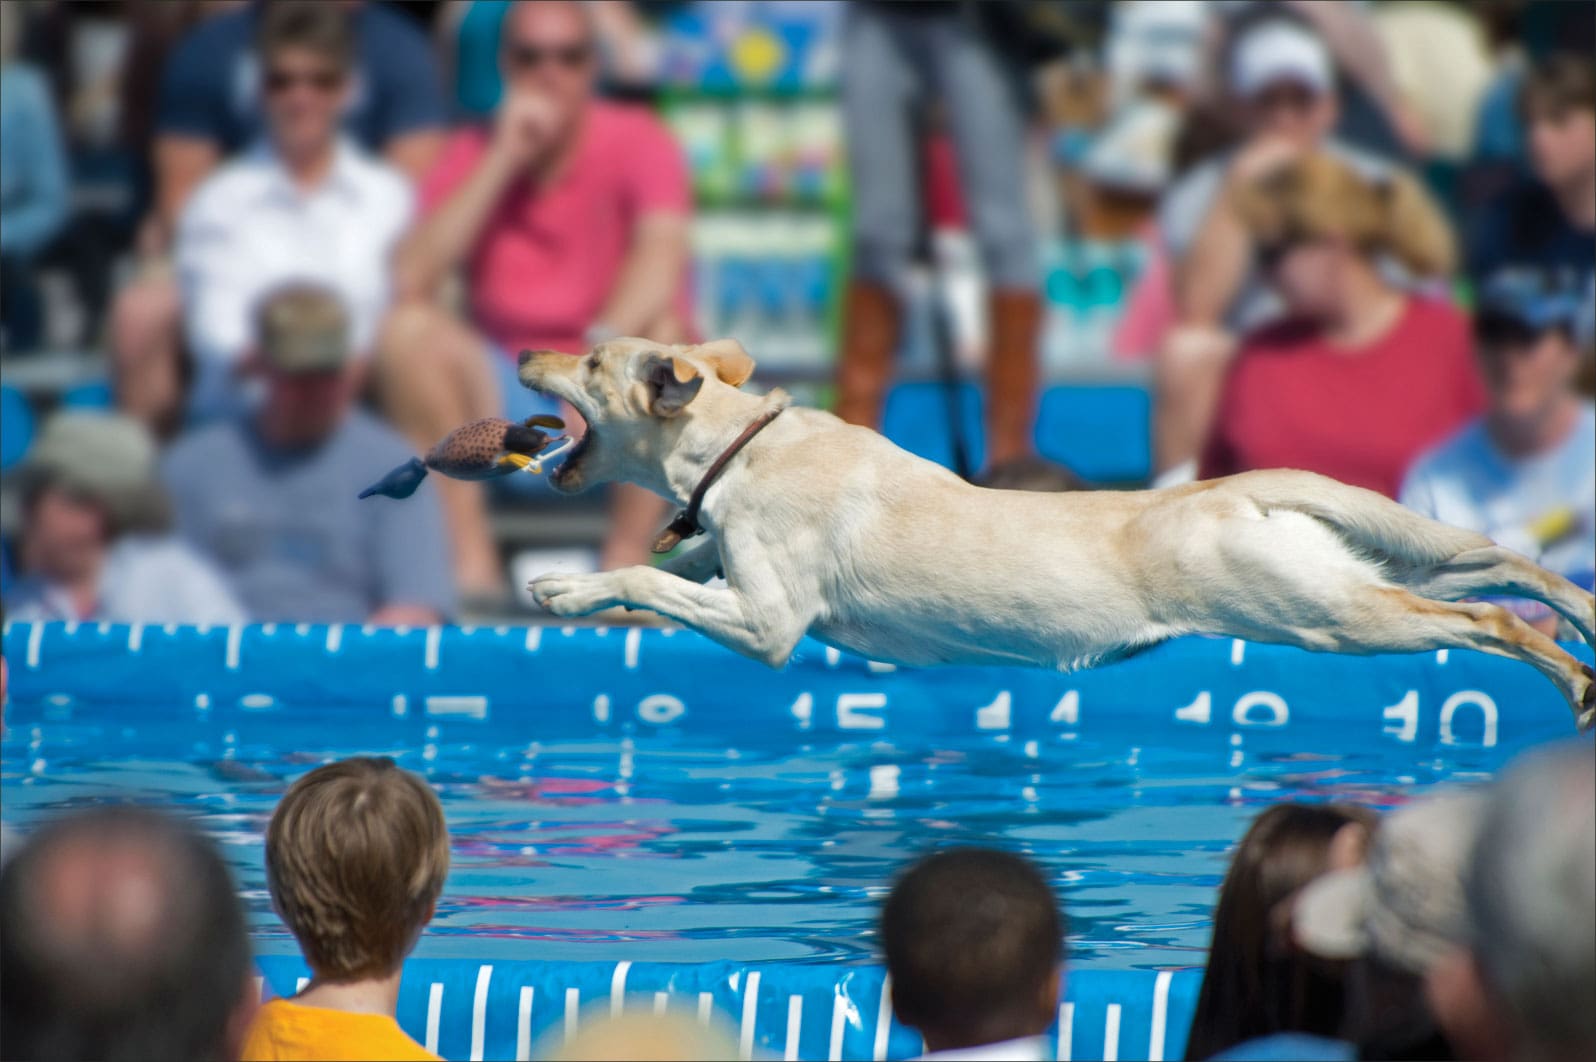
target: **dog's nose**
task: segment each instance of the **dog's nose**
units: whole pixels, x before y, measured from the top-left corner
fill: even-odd
[[[535,354],[530,350],[522,350],[518,356],[518,366],[525,367]]]

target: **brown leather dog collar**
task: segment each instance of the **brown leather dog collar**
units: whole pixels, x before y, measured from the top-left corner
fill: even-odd
[[[656,555],[668,552],[685,539],[701,534],[703,530],[699,523],[699,512],[706,493],[727,465],[760,431],[771,423],[787,406],[781,405],[767,411],[748,424],[734,441],[716,458],[692,492],[686,509],[680,511],[654,542],[652,550]]]

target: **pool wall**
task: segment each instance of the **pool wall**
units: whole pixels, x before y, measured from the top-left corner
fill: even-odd
[[[411,959],[406,966],[399,999],[399,1022],[412,1037],[448,1059],[525,1059],[543,1035],[568,1033],[597,1013],[664,1007],[700,1015],[715,1011],[736,1030],[742,1058],[829,1059],[911,1058],[924,1050],[920,1037],[891,1018],[880,967],[784,964],[545,963],[533,961],[487,964],[449,959]],[[1200,987],[1200,971],[1177,972],[1089,971],[1066,977],[1066,998],[1050,1033],[1059,1059],[1179,1059]],[[297,958],[262,957],[263,996],[291,995],[308,972]]]
[[[805,640],[786,669],[777,673],[692,633],[671,630],[537,627],[381,629],[336,625],[268,625],[225,628],[7,623],[4,635],[14,704],[47,710],[79,704],[132,704],[211,717],[258,716],[296,708],[350,707],[414,725],[527,728],[528,737],[684,731],[726,736],[786,729],[796,740],[861,739],[892,734],[1042,737],[1122,730],[1154,743],[1234,742],[1236,735],[1331,729],[1342,743],[1391,742],[1419,749],[1538,741],[1573,733],[1571,713],[1550,683],[1524,663],[1462,650],[1370,657],[1335,656],[1235,640],[1194,637],[1168,642],[1117,664],[1067,675],[1027,668],[896,669]],[[1583,660],[1591,661],[1589,646],[1566,646]]]
[[[136,705],[139,714],[216,725],[338,710],[340,730],[369,724],[375,740],[465,740],[484,728],[525,739],[695,733],[738,740],[787,732],[795,743],[855,742],[914,736],[1070,741],[1075,736],[1197,747],[1266,743],[1299,751],[1391,743],[1422,759],[1448,747],[1517,747],[1572,733],[1571,715],[1551,685],[1524,664],[1462,651],[1359,658],[1330,656],[1225,639],[1183,638],[1105,668],[1070,675],[1006,668],[895,669],[808,642],[779,674],[686,632],[571,628],[435,628],[404,631],[316,625],[217,628],[7,624],[3,646],[12,670],[8,723],[14,736],[33,719],[71,718]],[[587,1005],[713,1008],[737,1025],[744,1058],[756,1051],[803,1059],[909,1057],[921,1049],[916,1035],[890,1022],[879,967],[830,963],[540,963],[530,943],[526,962],[419,958],[407,964],[400,1002],[400,1021],[411,1034],[449,1058],[519,1058],[545,1032],[581,1021]],[[1201,972],[1084,970],[1069,975],[1055,1040],[1060,1058],[1179,1058]],[[289,995],[306,971],[296,957],[262,956],[265,994]],[[1588,647],[1569,647],[1588,662]]]

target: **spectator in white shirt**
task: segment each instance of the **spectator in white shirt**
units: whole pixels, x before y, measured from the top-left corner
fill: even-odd
[[[175,258],[183,296],[184,332],[194,369],[187,406],[190,414],[205,417],[237,410],[242,392],[236,372],[249,345],[252,316],[258,302],[268,292],[288,282],[313,282],[335,291],[349,312],[357,356],[367,355],[390,297],[390,252],[411,221],[412,190],[400,173],[362,150],[340,133],[340,119],[354,92],[355,41],[350,23],[333,4],[268,5],[262,12],[258,43],[267,137],[213,174],[200,186],[178,219]]]
[[[221,573],[169,532],[171,502],[157,479],[156,446],[142,424],[124,415],[70,410],[52,417],[21,470],[24,500],[19,556],[22,577],[6,591],[5,607],[8,618],[24,621],[85,621],[234,624],[249,618]]]

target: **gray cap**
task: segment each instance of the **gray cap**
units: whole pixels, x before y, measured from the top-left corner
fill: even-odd
[[[46,423],[20,471],[32,483],[45,482],[93,499],[106,507],[118,524],[125,528],[152,529],[166,525],[169,514],[167,500],[157,478],[157,448],[152,436],[142,423],[121,413],[81,410],[68,410],[55,413]]]
[[[339,296],[329,288],[307,283],[291,283],[275,289],[263,298],[256,309],[256,339],[260,353],[267,365],[280,372],[329,372],[343,368],[350,356],[350,326],[347,312]]]
[[[1370,954],[1413,974],[1423,974],[1434,961],[1467,938],[1462,878],[1485,809],[1485,794],[1475,791],[1451,791],[1422,799],[1387,815],[1375,831],[1363,865],[1321,876],[1305,888],[1293,908],[1293,932],[1301,947],[1324,958],[1348,959]]]

